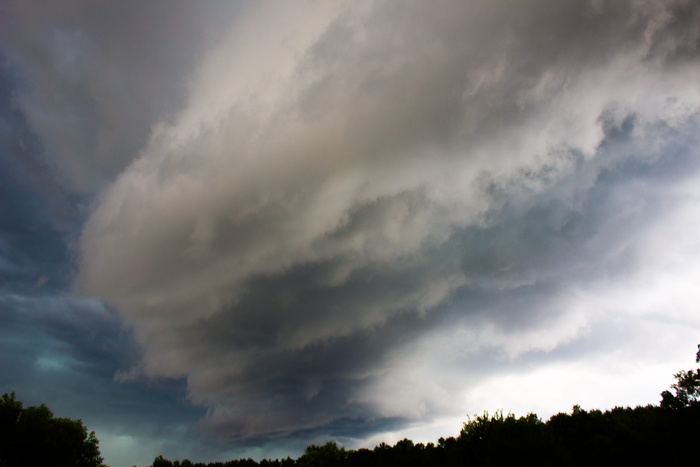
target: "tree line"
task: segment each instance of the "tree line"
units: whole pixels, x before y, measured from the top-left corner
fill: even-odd
[[[628,408],[618,407],[604,412],[597,410],[586,411],[575,405],[571,413],[559,413],[544,422],[534,414],[518,417],[500,412],[490,415],[486,413],[466,421],[458,437],[441,438],[435,443],[415,443],[409,439],[404,439],[391,446],[383,443],[372,449],[347,450],[330,441],[322,445],[309,445],[299,459],[267,460],[239,459],[226,462],[194,463],[186,459],[172,462],[160,456],[153,462],[152,467],[357,467],[511,466],[527,462],[544,466],[589,466],[598,463],[627,465],[638,463],[645,465],[679,465],[686,462],[697,462],[697,454],[693,448],[700,437],[700,407],[696,405],[673,409],[651,406]]]
[[[700,369],[675,373],[676,381],[670,389],[662,392],[660,404],[635,407],[617,407],[606,411],[594,410],[586,411],[576,404],[570,413],[558,413],[545,422],[533,413],[520,417],[500,411],[490,415],[486,413],[470,418],[464,424],[458,436],[438,439],[436,443],[415,443],[409,439],[403,439],[392,446],[382,443],[373,449],[347,450],[331,441],[321,445],[309,445],[298,459],[267,460],[239,459],[226,462],[194,463],[186,459],[182,461],[170,461],[159,455],[151,467],[419,467],[510,466],[528,462],[544,466],[589,466],[598,463],[628,465],[638,463],[647,465],[696,464],[698,456],[694,447],[700,438]],[[700,364],[700,344],[695,361]]]
[[[152,467],[423,467],[503,466],[526,462],[547,466],[561,465],[586,466],[602,462],[609,464],[697,464],[697,454],[694,447],[700,438],[700,368],[675,374],[676,381],[670,389],[662,392],[659,405],[620,407],[605,411],[595,410],[586,411],[576,404],[570,413],[558,413],[545,422],[533,413],[519,417],[499,411],[491,415],[487,413],[468,418],[458,435],[423,444],[404,439],[392,446],[382,443],[372,449],[348,450],[332,441],[320,445],[309,445],[298,459],[291,458],[270,460],[237,459],[225,462],[195,463],[187,459],[171,461],[161,455],[154,459]],[[12,393],[3,395],[0,401],[0,467],[39,466],[76,467],[104,467],[95,432],[88,432],[82,421],[55,417],[45,405],[24,408]],[[700,364],[700,344],[695,361]]]

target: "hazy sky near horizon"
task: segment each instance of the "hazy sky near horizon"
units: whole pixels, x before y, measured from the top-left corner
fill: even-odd
[[[422,442],[456,434],[467,415],[500,409],[549,416],[579,403],[584,409],[656,403],[677,370],[692,366],[700,331],[700,51],[700,5],[693,1],[312,2],[45,2],[1,0],[0,17],[0,392],[14,391],[27,404],[47,403],[58,415],[80,418],[96,431],[107,463],[115,467],[149,464],[156,455],[205,461],[247,457],[297,457],[305,445],[333,439],[351,448],[410,438]]]

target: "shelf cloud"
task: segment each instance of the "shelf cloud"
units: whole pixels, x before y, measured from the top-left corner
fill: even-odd
[[[469,413],[501,409],[549,415],[577,403],[598,408],[653,403],[697,346],[700,266],[700,8],[695,1],[480,1],[444,3],[377,1],[289,4],[285,2],[152,2],[140,4],[65,1],[42,5],[12,0],[0,7],[0,302],[0,354],[23,356],[4,360],[0,382],[43,403],[41,387],[55,387],[66,408],[81,407],[80,418],[94,419],[109,463],[144,463],[157,454],[217,460],[224,456],[286,457],[307,444],[333,438],[352,448],[409,436],[451,436],[442,428]]]
[[[80,283],[84,291],[104,298],[118,308],[145,348],[143,363],[132,374],[186,378],[192,401],[212,408],[203,423],[206,429],[226,437],[266,436],[323,426],[341,418],[367,418],[375,414],[413,419],[448,409],[457,389],[437,384],[430,371],[421,383],[404,381],[390,356],[433,332],[440,333],[445,314],[467,327],[476,313],[498,332],[528,333],[528,328],[568,319],[572,309],[552,304],[572,287],[589,287],[605,267],[613,286],[627,277],[625,261],[641,261],[641,236],[666,213],[648,190],[667,191],[669,180],[652,172],[675,159],[697,174],[697,161],[691,155],[698,122],[698,26],[686,14],[698,15],[688,3],[478,3],[443,5],[384,3],[302,9],[278,5],[255,8],[244,28],[234,28],[205,56],[190,80],[185,105],[170,118],[156,125],[147,144],[102,197],[81,234]],[[548,339],[536,339],[512,351],[548,349],[575,336],[587,323],[583,318],[548,329]]]

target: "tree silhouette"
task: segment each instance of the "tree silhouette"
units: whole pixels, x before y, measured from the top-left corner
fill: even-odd
[[[334,441],[329,441],[325,444],[320,446],[315,445],[311,445],[306,448],[304,453],[299,459],[297,463],[299,466],[306,467],[324,467],[339,466],[343,464],[347,458],[347,452],[343,447],[339,447]]]
[[[661,393],[662,398],[661,402],[661,406],[665,408],[676,409],[698,404],[700,403],[700,369],[686,371],[682,370],[674,375],[676,382],[670,387],[674,390],[675,394],[667,390]],[[700,363],[700,345],[698,345],[698,351],[696,354],[696,363]]]
[[[40,466],[49,465],[59,467],[103,467],[97,439],[94,432],[88,433],[82,421],[65,418],[56,418],[49,408],[45,405],[23,408],[22,402],[17,400],[14,392],[10,394],[5,393],[0,400],[0,467]]]

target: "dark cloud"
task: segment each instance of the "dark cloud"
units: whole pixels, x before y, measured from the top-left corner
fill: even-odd
[[[183,102],[187,75],[205,46],[216,39],[224,17],[227,25],[232,17],[216,15],[233,9],[224,4],[208,10],[160,2],[135,11],[132,5],[111,5],[106,2],[46,4],[4,2],[0,8],[0,239],[0,344],[2,356],[0,382],[3,391],[13,391],[27,404],[47,403],[58,415],[81,418],[98,433],[108,463],[141,464],[157,455],[166,442],[183,448],[186,439],[196,439],[196,420],[205,413],[186,404],[183,380],[117,383],[114,376],[136,364],[142,351],[115,312],[97,301],[73,297],[69,290],[75,274],[75,246],[89,207],[98,192],[133,160],[148,139],[151,127]]]
[[[183,111],[158,130],[138,161],[119,177],[87,223],[82,239],[82,286],[117,306],[146,349],[143,365],[132,374],[187,377],[191,400],[212,407],[203,423],[207,430],[227,438],[281,436],[346,419],[432,417],[458,399],[459,387],[427,380],[402,390],[415,376],[402,374],[400,350],[416,348],[404,336],[439,326],[437,310],[448,305],[464,317],[483,315],[492,332],[520,336],[513,345],[494,339],[512,355],[531,349],[551,349],[576,336],[584,324],[553,303],[569,289],[597,282],[600,274],[617,281],[642,263],[639,243],[648,225],[664,217],[658,195],[670,189],[642,172],[695,160],[690,139],[697,125],[698,94],[689,80],[698,58],[689,53],[696,26],[675,20],[687,5],[567,4],[544,2],[527,9],[505,4],[448,5],[443,9],[394,3],[316,12],[304,32],[284,28],[266,36],[252,52],[239,50],[248,32],[234,30],[202,64]],[[536,342],[541,324],[550,319],[564,324],[550,328],[547,342]],[[263,8],[250,21],[273,22],[278,12]],[[405,328],[397,325],[407,314],[421,317]],[[236,79],[225,83],[220,77],[236,70]],[[202,111],[215,95],[221,96],[206,114]],[[476,306],[469,291],[483,296]],[[669,28],[683,23],[688,30]]]
[[[74,206],[66,193],[52,181],[52,170],[40,161],[41,147],[21,113],[13,107],[11,97],[17,87],[16,80],[6,66],[0,70],[0,80],[4,91],[0,96],[0,155],[0,195],[3,201],[0,205],[0,246],[3,260],[0,264],[0,275],[3,279],[0,287],[3,291],[16,290],[18,286],[31,289],[51,287],[56,288],[67,285],[71,279],[69,272],[69,257],[65,242],[72,235],[75,240],[80,229]]]
[[[10,0],[4,7],[1,38],[6,45],[9,65],[19,71],[23,85],[13,96],[13,102],[41,139],[63,183],[79,193],[92,194],[106,185],[132,161],[147,142],[153,127],[184,103],[188,75],[205,47],[216,41],[220,30],[239,6],[227,5],[220,2],[210,8],[198,8],[185,2],[155,2],[135,8],[129,3],[91,2],[87,4],[73,1],[41,5]]]
[[[0,383],[3,392],[14,392],[27,405],[47,404],[57,415],[82,419],[102,442],[102,451],[108,458],[121,463],[143,462],[156,456],[169,445],[170,451],[175,452],[188,446],[189,440],[197,439],[197,421],[205,413],[186,404],[184,381],[161,380],[148,382],[115,383],[115,373],[134,365],[140,357],[142,351],[131,334],[124,330],[116,313],[95,300],[48,295],[32,297],[3,293],[0,297],[0,364],[3,368]],[[119,445],[129,439],[131,446]],[[118,452],[127,446],[131,452]]]
[[[298,452],[307,442],[332,437],[359,447],[378,432],[400,432],[484,408],[490,393],[516,405],[548,400],[547,410],[562,410],[598,391],[557,387],[582,375],[621,383],[642,373],[626,373],[611,362],[633,361],[651,378],[666,371],[644,340],[652,337],[654,349],[680,355],[681,342],[694,342],[698,247],[697,218],[700,10],[693,2],[483,2],[445,4],[377,2],[292,7],[283,3],[190,5],[155,2],[144,5],[70,2],[41,6],[23,2],[7,2],[0,26],[3,53],[2,138],[0,229],[4,348],[19,355],[5,381],[50,381],[63,388],[61,397],[73,401],[90,385],[108,394],[109,408],[96,424],[115,419],[107,444],[129,452],[140,432],[149,453],[159,448],[200,453],[203,460],[234,453]],[[649,402],[664,386],[649,378],[645,394],[630,391],[631,401]],[[105,395],[86,397],[85,412],[97,413]],[[536,395],[527,378],[541,380],[559,375]],[[74,293],[64,290],[74,274],[71,261],[78,262]],[[520,398],[497,385],[522,387]]]

